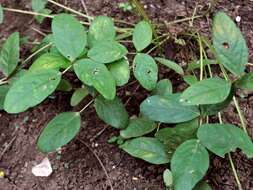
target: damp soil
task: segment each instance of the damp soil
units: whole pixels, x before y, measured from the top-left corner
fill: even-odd
[[[105,190],[110,189],[110,185],[102,168],[94,153],[98,155],[109,175],[114,189],[119,190],[163,190],[162,172],[168,166],[164,165],[158,166],[149,164],[141,160],[131,157],[119,149],[116,145],[108,144],[106,140],[119,133],[115,129],[108,127],[97,117],[93,107],[88,108],[82,115],[82,127],[79,135],[59,152],[48,155],[53,167],[53,174],[46,178],[34,177],[31,172],[31,168],[42,160],[43,156],[36,148],[36,140],[42,129],[53,117],[62,112],[75,110],[79,110],[88,100],[83,102],[78,108],[73,108],[69,105],[71,93],[61,92],[56,92],[38,106],[18,115],[10,115],[4,112],[0,112],[0,155],[8,147],[0,161],[0,170],[5,171],[5,177],[0,179],[0,190]],[[233,18],[240,15],[242,20],[238,24],[247,40],[250,54],[250,62],[253,62],[253,2],[249,0],[234,1],[224,0],[217,3],[204,18],[194,20],[194,26],[207,36],[210,37],[211,18],[216,11],[223,10]],[[144,4],[148,14],[155,23],[168,23],[174,20],[192,16],[195,6],[199,6],[197,13],[203,13],[208,7],[210,1],[172,0],[143,0]],[[46,19],[40,26],[35,22],[34,18],[28,15],[17,14],[6,12],[4,24],[0,26],[0,41],[4,40],[8,35],[15,31],[19,31],[23,37],[29,37],[29,42],[40,41],[42,37],[34,28],[46,33],[50,32],[50,20]],[[211,154],[210,164],[211,165],[205,178],[214,190],[236,190],[237,188],[233,174],[227,158],[223,159]],[[89,14],[93,16],[98,15],[107,15],[133,23],[139,20],[139,16],[132,12],[125,12],[118,8],[118,3],[125,0],[84,0]],[[128,102],[126,108],[131,116],[139,114],[139,103],[148,96],[147,92],[135,83],[131,83],[117,93],[124,103]],[[164,47],[166,56],[176,61],[184,66],[193,57],[198,54],[197,48],[189,41],[186,46],[180,46],[169,40]],[[238,151],[232,154],[244,190],[253,190],[253,160],[248,159]],[[253,95],[247,92],[240,100],[240,105],[245,115],[249,134],[253,137]],[[179,76],[161,67],[160,78],[169,78],[173,83],[174,91],[179,91],[185,88]],[[178,38],[189,29],[189,21],[174,25],[170,25],[162,29]],[[31,9],[30,0],[0,0],[3,6],[21,9]],[[224,122],[240,125],[234,105],[232,103],[225,111],[223,115]],[[81,1],[77,0],[70,1],[62,0],[60,2],[83,12]],[[23,59],[29,56],[32,45],[22,44],[21,57]],[[51,9],[55,12],[60,12],[60,8],[50,5]],[[252,67],[246,69],[252,72]],[[103,133],[99,134],[104,129]]]

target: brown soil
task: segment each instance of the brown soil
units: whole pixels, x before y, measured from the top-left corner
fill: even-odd
[[[34,177],[31,172],[31,168],[42,160],[43,156],[36,148],[36,140],[40,132],[47,122],[60,112],[74,110],[69,105],[71,93],[61,93],[57,92],[37,107],[18,115],[9,115],[4,112],[0,112],[0,147],[1,153],[6,146],[10,145],[0,161],[0,169],[6,173],[6,178],[0,178],[0,190],[53,190],[72,189],[95,190],[110,189],[108,181],[98,161],[93,154],[81,141],[85,142],[98,155],[109,174],[115,190],[140,190],[145,189],[156,190],[163,189],[162,172],[168,166],[155,166],[131,157],[122,151],[117,146],[108,144],[107,140],[119,131],[109,128],[91,143],[91,141],[106,125],[98,119],[92,106],[82,116],[82,129],[77,138],[62,149],[61,153],[56,153],[48,155],[55,171],[49,178]],[[155,22],[172,21],[179,18],[191,16],[196,5],[197,1],[186,0],[182,1],[170,0],[144,0],[147,12]],[[243,18],[239,25],[246,37],[250,53],[250,62],[253,62],[253,4],[252,0],[238,1],[233,1],[226,0],[216,5],[214,11],[223,10],[234,18],[239,15]],[[31,16],[10,13],[6,13],[5,23],[0,26],[0,37],[1,41],[11,33],[18,30],[22,36],[29,36],[29,41],[40,40],[41,36],[31,28],[33,27],[45,32],[49,31],[50,21],[45,21],[40,27]],[[211,155],[211,166],[205,178],[211,185],[214,190],[233,190],[237,189],[235,181],[228,160]],[[124,0],[85,0],[90,15],[107,15],[132,22],[139,18],[132,13],[125,13],[116,6]],[[245,190],[253,190],[253,160],[248,160],[240,151],[232,154],[240,179]],[[125,103],[130,96],[124,95],[124,90],[131,92],[131,99],[127,107],[130,115],[138,114],[139,110],[138,105],[148,94],[142,89],[135,90],[137,86],[136,83],[129,86],[119,93]],[[253,99],[250,94],[239,101],[246,118],[250,135],[253,136]],[[173,51],[176,45],[169,42],[166,47],[166,54],[171,58],[180,62],[189,61],[188,52],[186,47]],[[1,0],[3,6],[21,9],[30,9],[30,4],[28,0],[23,1],[17,0],[13,1]],[[223,121],[239,125],[239,119],[232,104],[223,115]],[[209,37],[209,32],[212,14],[195,22],[196,26]],[[184,87],[178,85],[180,81],[175,74],[163,71],[160,77],[169,77],[178,91]],[[189,22],[172,26],[168,30],[174,34],[178,34],[188,28]],[[82,10],[81,1],[76,0],[70,1],[61,1],[76,9]],[[25,45],[22,49],[22,58],[26,58],[29,54],[30,45]],[[207,6],[207,1],[199,2],[204,10]],[[52,6],[52,10],[59,11],[56,7]]]

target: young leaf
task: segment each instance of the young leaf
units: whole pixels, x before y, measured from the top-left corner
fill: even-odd
[[[240,148],[249,158],[253,158],[253,144],[249,136],[241,129],[233,125],[229,124],[203,124],[199,129],[197,135],[202,144],[206,147],[211,151],[217,155],[223,157],[225,156],[225,154],[235,150],[236,148]]]
[[[172,95],[162,96],[157,95],[149,97],[141,103],[140,109],[142,114],[148,118],[152,120],[161,122],[166,123],[176,123],[188,121],[193,119],[199,116],[200,114],[197,106],[185,106],[179,101],[180,99],[180,95],[182,94],[170,94]]]
[[[140,53],[136,55],[134,59],[134,66],[135,64],[134,71],[134,75],[135,77],[145,89],[149,90],[153,90],[156,86],[156,85],[158,78],[158,68],[155,62],[152,57],[146,54],[142,54]]]
[[[47,3],[47,0],[32,0],[32,10],[36,12],[39,12],[44,9]]]
[[[222,12],[220,12],[214,17],[213,26],[213,45],[216,51],[217,57],[219,59],[220,63],[224,65],[228,70],[237,76],[238,76],[244,73],[245,66],[248,61],[248,51],[246,43],[244,38],[239,29],[229,16]]]
[[[58,85],[56,90],[66,92],[70,92],[72,90],[72,86],[70,82],[68,80],[62,79],[61,79],[60,83],[58,84],[60,85]]]
[[[150,45],[152,41],[152,28],[148,21],[140,21],[135,27],[133,33],[133,43],[137,51],[141,51]]]
[[[4,103],[5,97],[9,89],[9,86],[7,85],[4,85],[0,86],[0,110],[3,110],[4,108]]]
[[[95,99],[95,108],[98,115],[100,119],[101,119],[106,123],[111,126],[116,128],[121,129],[125,128],[128,124],[129,120],[129,117],[127,112],[124,106],[121,101],[118,97],[116,97],[112,100],[107,100],[105,99],[101,96],[100,96]]]
[[[57,87],[61,79],[61,76],[59,72],[52,70],[40,70],[42,71],[33,72],[29,72],[20,78],[15,82],[13,84],[7,94],[5,99],[4,106],[5,111],[9,113],[19,113],[24,111],[31,107],[35,106],[40,103],[48,97]]]
[[[8,76],[14,71],[18,64],[19,60],[19,49],[20,51],[19,42],[19,33],[15,32],[16,33],[11,34],[5,42],[2,47],[2,49],[0,53],[0,70],[5,74],[3,75]]]
[[[120,136],[126,139],[136,137],[142,136],[151,132],[157,127],[156,123],[148,119],[144,118],[138,118],[134,119],[131,119],[129,124],[126,129],[120,131]]]
[[[71,98],[70,104],[72,105],[70,106],[74,106],[73,107],[78,105],[89,93],[87,88],[79,88],[75,90]]]
[[[36,71],[40,70],[45,69],[59,70],[60,68],[64,68],[64,69],[70,66],[71,65],[70,61],[69,61],[63,57],[64,56],[48,53],[46,53],[42,55],[30,66],[29,70],[32,71]]]
[[[45,16],[37,15],[39,16],[35,16],[36,21],[40,24],[42,24],[42,23],[46,17]],[[41,14],[50,15],[52,12],[52,10],[48,9],[43,9],[39,11],[37,11]]]
[[[176,63],[172,61],[162,58],[156,57],[155,60],[164,65],[173,70],[177,73],[181,75],[184,75],[184,72],[181,66],[180,66]]]
[[[230,92],[231,88],[231,84],[228,82],[220,78],[208,78],[210,79],[205,79],[196,83],[189,87],[182,93],[181,98],[181,102],[185,105],[195,105],[214,104],[219,103],[225,100],[228,96]]]
[[[196,63],[196,61],[188,64],[188,66],[186,70],[188,72],[194,71],[195,69],[199,69],[201,65],[200,62],[200,61],[199,59]],[[217,63],[216,60],[204,59],[203,60],[203,65],[204,67],[208,65],[213,65]]]
[[[111,18],[106,16],[97,16],[93,21],[89,29],[88,34],[88,38],[89,46],[92,47],[96,44],[101,42],[102,41],[112,41],[115,39],[116,35],[114,24]]]
[[[115,80],[117,86],[122,86],[128,83],[128,82],[130,78],[130,69],[128,60],[125,58],[124,58],[120,60],[110,64],[108,64],[108,68]]]
[[[90,86],[92,86],[107,99],[111,100],[114,99],[116,92],[116,86],[115,81],[113,77],[104,64],[101,64],[96,62],[89,59],[84,59],[77,61],[74,65],[74,70],[80,80],[84,83]]]
[[[191,86],[192,85],[198,82],[198,79],[193,75],[187,75],[183,77],[184,81],[189,85]]]
[[[66,144],[75,137],[78,132],[79,132],[81,124],[81,118],[79,113],[77,112],[66,112],[58,115],[52,120],[50,121],[46,127],[42,132],[38,140],[37,145],[39,150],[43,153],[47,153],[55,151],[59,148]]]
[[[72,62],[77,58],[78,58],[83,51],[87,43],[87,35],[83,26],[76,18],[68,14],[59,14],[53,18],[52,25],[52,29],[54,41],[55,44],[60,53]]]
[[[154,95],[159,95],[164,96],[172,94],[172,90],[173,90],[171,81],[168,79],[163,79],[159,81],[156,85],[155,89],[153,90],[151,94]]]
[[[212,190],[212,189],[209,184],[204,181],[199,182],[196,186],[195,186],[193,190]]]
[[[173,183],[173,177],[171,171],[169,169],[165,169],[167,170],[164,170],[163,175],[163,180],[165,184],[166,187],[172,187]]]
[[[194,140],[189,140],[180,145],[177,149],[173,155],[171,162],[171,171],[173,175],[173,185],[175,190],[192,190],[194,186],[198,183],[198,181],[202,179],[208,169],[209,165],[209,156],[207,151],[204,146],[202,146],[198,140],[192,139]]]
[[[0,24],[2,24],[4,19],[4,14],[3,9],[0,3]]]
[[[169,162],[170,161],[167,156],[164,146],[160,141],[154,138],[148,137],[141,137],[130,140],[127,141],[119,147],[122,148],[122,149],[132,156],[135,157],[142,159],[150,163],[155,164],[164,164]]]
[[[88,52],[88,57],[97,62],[102,63],[110,63],[118,60],[122,58],[126,55],[128,51],[127,50],[124,46],[117,42],[103,41],[102,42],[95,44]]]
[[[253,90],[253,73],[249,73],[247,74],[246,74],[239,79],[239,80],[235,82],[235,86],[238,88],[240,88],[246,90]]]

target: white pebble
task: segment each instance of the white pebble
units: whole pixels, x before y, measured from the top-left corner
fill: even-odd
[[[239,16],[237,16],[235,20],[237,20],[235,21],[239,23],[241,21],[241,17]]]

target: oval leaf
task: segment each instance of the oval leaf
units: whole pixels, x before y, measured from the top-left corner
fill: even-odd
[[[156,57],[155,60],[159,62],[169,68],[173,70],[177,73],[181,75],[184,75],[184,72],[182,68],[176,63],[172,61],[162,58]]]
[[[71,98],[70,104],[72,105],[70,106],[74,106],[73,107],[79,104],[89,93],[87,88],[79,88],[75,90]]]
[[[153,90],[156,86],[156,85],[158,78],[158,68],[155,62],[152,57],[146,54],[138,54],[135,56],[134,63],[135,67],[134,68],[134,75],[135,77],[145,89],[149,90]]]
[[[142,136],[151,132],[157,127],[156,123],[148,119],[144,118],[137,118],[135,119],[131,119],[129,124],[126,129],[120,131],[120,136],[126,139],[129,138],[137,137]]]
[[[180,94],[170,94],[172,95],[162,96],[156,95],[148,98],[144,101],[141,104],[140,109],[142,114],[152,120],[161,122],[166,123],[176,123],[188,121],[193,119],[199,116],[200,114],[197,106],[185,106],[181,104],[180,99]]]
[[[79,132],[81,124],[81,118],[79,113],[77,112],[65,112],[67,113],[62,113],[58,115],[52,120],[50,121],[46,127],[42,132],[38,140],[37,145],[39,150],[43,153],[47,153],[55,151],[59,148],[66,144],[75,137],[78,132]]]
[[[117,42],[116,42],[103,41],[99,43],[94,45],[88,52],[88,57],[97,62],[102,63],[110,63],[118,60],[122,58],[126,55],[128,51],[127,50],[124,46]]]
[[[172,94],[172,91],[173,89],[171,81],[168,79],[163,79],[161,80],[157,83],[155,88],[152,92],[151,94],[154,95],[159,95],[164,96]]]
[[[164,146],[160,141],[154,138],[146,137],[141,137],[130,140],[127,141],[119,147],[122,148],[122,149],[132,156],[135,157],[142,159],[150,163],[155,164],[164,164],[169,162],[170,161],[167,156]]]
[[[110,100],[114,99],[116,92],[116,86],[115,81],[113,77],[105,65],[96,62],[89,59],[83,59],[78,61],[74,64],[74,68],[75,72],[80,80],[84,83],[90,86],[92,86],[107,99],[111,99]]]
[[[19,33],[15,32],[16,33],[11,34],[5,42],[2,47],[2,49],[0,53],[0,69],[4,74],[6,76],[10,76],[17,66],[19,61],[20,42]]]
[[[205,79],[194,84],[185,90],[182,94],[181,99],[180,101],[185,105],[197,105],[214,104],[219,103],[223,101],[227,98],[230,93],[231,88],[231,84],[228,82],[222,79],[218,78],[211,78],[209,79]]]
[[[52,30],[53,34],[54,42],[57,48],[63,56],[70,60],[72,62],[83,52],[85,47],[87,43],[87,35],[83,26],[76,18],[70,15],[66,14],[59,14],[53,18],[52,25]]]
[[[117,98],[116,96],[114,100],[107,100],[105,99],[101,96],[100,96],[95,99],[95,108],[98,115],[100,119],[102,119],[104,122],[113,127],[121,129],[126,127],[128,125],[129,119],[128,114],[124,106],[118,97]]]
[[[197,135],[202,144],[208,148],[211,151],[217,155],[223,157],[225,156],[225,154],[236,150],[236,148],[240,148],[249,158],[253,158],[253,144],[249,136],[241,129],[233,125],[229,124],[203,124],[199,129]]]
[[[128,82],[130,78],[130,69],[128,60],[125,58],[124,58],[120,60],[115,62],[108,65],[108,68],[115,80],[117,86],[122,86],[128,83]]]
[[[135,27],[133,33],[133,43],[137,51],[141,51],[150,45],[152,41],[152,28],[150,24],[146,21],[140,21]]]
[[[165,169],[167,170],[164,170],[163,175],[163,180],[165,184],[166,187],[172,187],[173,183],[173,177],[171,171],[169,169]]]
[[[114,24],[111,18],[106,16],[97,16],[93,21],[89,29],[88,34],[88,38],[89,44],[91,47],[98,43],[99,43],[102,41],[112,41],[115,39],[116,33],[115,29]]]
[[[213,45],[216,51],[217,56],[221,64],[223,64],[229,71],[238,76],[244,73],[245,66],[248,62],[248,51],[246,43],[244,38],[239,29],[236,25],[231,18],[224,13],[223,12],[219,12],[214,18],[213,25]]]
[[[208,169],[209,165],[209,156],[207,151],[204,146],[202,146],[198,140],[188,140],[179,146],[173,155],[171,162],[171,171],[173,175],[173,185],[175,190],[192,190],[195,185],[200,181],[205,174]]]
[[[4,106],[5,111],[9,113],[17,113],[22,112],[26,110],[31,107],[35,106],[40,103],[44,100],[51,94],[52,94],[57,87],[61,79],[61,75],[59,72],[52,70],[40,70],[42,71],[33,72],[29,72],[24,75],[14,82],[7,94],[5,99]]]

